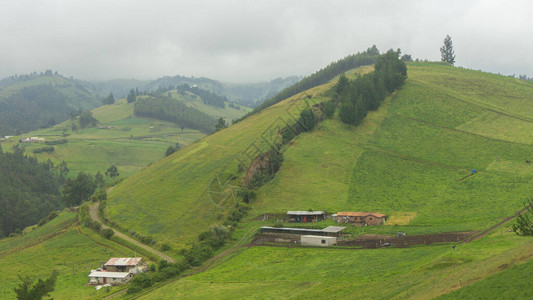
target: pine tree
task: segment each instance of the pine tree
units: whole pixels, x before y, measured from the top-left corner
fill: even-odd
[[[446,62],[452,65],[454,65],[455,61],[455,55],[454,53],[452,41],[450,36],[448,35],[447,35],[444,40],[444,46],[440,48],[441,54],[441,61]]]

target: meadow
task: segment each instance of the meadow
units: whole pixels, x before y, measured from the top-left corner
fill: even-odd
[[[102,106],[93,110],[93,116],[104,126],[110,126],[106,129],[100,129],[95,127],[83,129],[79,128],[77,132],[72,132],[70,119],[53,127],[39,130],[23,135],[24,137],[31,136],[43,137],[50,141],[62,139],[69,141],[64,144],[54,145],[54,151],[34,154],[33,150],[44,146],[40,144],[23,144],[26,154],[35,155],[41,162],[49,159],[56,164],[66,161],[70,170],[69,176],[74,177],[82,171],[94,174],[99,171],[103,174],[113,164],[117,166],[121,177],[126,177],[136,173],[150,164],[164,157],[166,149],[171,145],[178,143],[184,146],[188,145],[201,138],[204,134],[196,130],[186,128],[182,130],[177,124],[146,118],[140,118],[133,116],[133,104],[128,104],[124,99],[118,101],[114,104]],[[3,148],[7,150],[16,144],[21,137],[13,137],[2,143]]]
[[[525,261],[532,255],[533,239],[520,237],[508,232],[503,233],[497,232],[487,238],[459,246],[453,251],[450,244],[437,245],[399,249],[384,249],[362,250],[325,248],[291,248],[262,246],[242,249],[239,254],[206,271],[172,282],[141,297],[141,299],[161,299],[171,297],[180,297],[190,299],[213,297],[220,299],[237,299],[241,298],[256,299],[295,299],[304,297],[317,298],[329,298],[333,297],[373,299],[402,299],[406,298],[425,299],[448,293],[454,290],[473,284],[506,268]]]
[[[516,81],[488,74],[431,63],[409,65],[409,77],[404,86],[375,112],[370,112],[362,124],[355,128],[341,123],[336,116],[319,124],[313,131],[301,134],[284,149],[284,160],[275,178],[256,191],[258,196],[252,205],[247,222],[265,213],[282,213],[288,210],[326,210],[331,213],[339,211],[379,211],[401,221],[387,226],[372,228],[367,231],[384,233],[393,230],[403,230],[413,233],[432,233],[484,229],[512,215],[521,208],[522,201],[532,192],[533,166],[524,163],[533,150],[531,145],[518,143],[460,129],[465,124],[474,124],[480,116],[497,107],[497,101],[490,97],[481,99],[471,92],[459,93],[452,87],[448,74],[455,76],[454,81],[476,81],[483,86],[495,85],[503,89],[509,87],[515,97],[528,97]],[[249,159],[269,148],[269,139],[276,135],[281,125],[292,120],[301,107],[325,100],[324,92],[336,82],[332,80],[329,84],[317,87],[281,102],[222,131],[209,136],[149,167],[120,185],[111,193],[106,215],[123,227],[174,245],[178,249],[186,247],[195,240],[198,233],[223,220],[229,205],[235,200],[231,194],[231,186],[240,185],[239,178],[243,173],[237,167],[242,158]],[[229,183],[222,180],[231,176],[238,178]],[[436,86],[440,75],[446,84]],[[518,130],[515,136],[526,136],[526,132]],[[467,177],[473,169],[478,170],[474,176]],[[220,196],[212,192],[214,184]],[[368,72],[368,68],[361,68],[359,72]]]
[[[0,299],[11,299],[15,297],[14,289],[20,281],[18,276],[28,275],[35,279],[39,278],[43,279],[48,278],[53,270],[57,270],[59,274],[55,288],[51,295],[54,299],[97,298],[121,288],[119,287],[97,290],[91,286],[87,286],[88,278],[91,269],[95,269],[111,257],[133,256],[132,250],[105,239],[93,231],[83,227],[78,227],[74,223],[77,219],[77,213],[62,212],[58,217],[41,227],[28,228],[23,236],[0,240],[0,267],[4,272],[0,286]]]

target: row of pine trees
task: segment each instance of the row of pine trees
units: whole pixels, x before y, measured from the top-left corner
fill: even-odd
[[[375,64],[375,70],[374,72],[359,76],[351,80],[343,73],[336,84],[333,89],[334,93],[334,102],[339,105],[339,117],[345,123],[352,125],[358,125],[366,116],[368,111],[377,110],[386,96],[401,86],[407,77],[407,71],[405,63],[399,59],[400,52],[391,49],[386,53],[379,56]]]

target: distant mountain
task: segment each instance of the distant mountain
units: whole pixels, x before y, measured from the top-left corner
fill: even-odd
[[[76,114],[82,110],[91,109],[101,105],[101,94],[89,83],[63,76],[49,70],[41,74],[34,73],[26,75],[13,76],[0,80],[0,136],[18,134],[44,127],[48,127],[61,122]]]
[[[263,100],[270,98],[289,86],[299,81],[302,78],[295,76],[274,79],[268,82],[246,83],[225,83],[204,77],[190,77],[178,75],[174,76],[165,76],[152,81],[132,80],[113,80],[93,83],[96,88],[104,94],[113,93],[116,98],[121,98],[126,96],[131,89],[135,89],[140,92],[160,91],[172,90],[179,86],[187,85],[193,88],[198,88],[225,97],[231,102],[238,103],[252,108],[262,103]]]

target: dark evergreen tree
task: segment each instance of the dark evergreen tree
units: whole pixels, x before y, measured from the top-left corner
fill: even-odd
[[[112,165],[106,170],[105,175],[112,178],[117,177],[120,175],[118,171],[118,168],[114,165]]]
[[[441,54],[441,61],[454,65],[455,61],[455,56],[453,48],[453,44],[450,36],[448,35],[447,35],[444,40],[444,45],[440,48]]]
[[[50,277],[45,280],[39,279],[34,285],[32,277],[26,276],[23,277],[19,275],[20,282],[18,286],[14,288],[18,300],[37,300],[41,299],[45,296],[49,296],[47,295],[54,290],[57,277],[58,273],[57,271],[53,271]]]
[[[215,132],[218,131],[219,131],[228,127],[225,120],[221,117],[217,120],[217,121],[215,125]]]
[[[67,179],[63,188],[62,195],[62,200],[67,207],[78,206],[84,201],[89,200],[91,195],[93,194],[96,189],[96,185],[91,175],[81,171],[75,179]]]
[[[133,89],[131,89],[127,97],[127,101],[128,103],[132,103],[136,101],[136,91]]]
[[[99,121],[92,116],[92,112],[88,111],[83,111],[80,116],[79,119],[79,123],[81,128],[93,127],[97,125],[98,122]]]
[[[115,100],[113,95],[111,92],[109,95],[102,100],[103,105],[109,105],[114,104]]]

